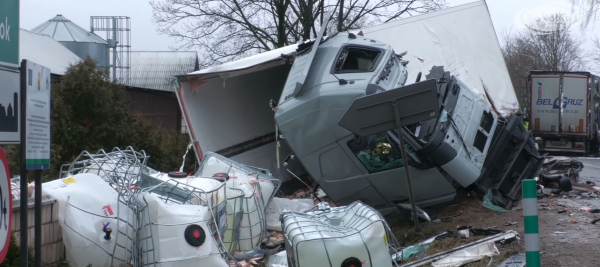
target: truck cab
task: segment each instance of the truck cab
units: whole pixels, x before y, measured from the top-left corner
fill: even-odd
[[[341,204],[348,204],[358,199],[380,210],[393,211],[396,204],[408,201],[408,192],[404,168],[408,167],[416,181],[414,187],[418,206],[430,206],[450,201],[455,197],[457,188],[472,186],[482,175],[487,155],[491,146],[498,122],[498,116],[487,101],[441,67],[434,67],[425,78],[437,80],[441,116],[417,125],[408,125],[401,134],[406,141],[409,159],[403,159],[400,152],[397,131],[387,131],[367,136],[357,136],[337,124],[356,98],[388,90],[402,90],[407,78],[406,61],[388,45],[382,42],[353,34],[339,33],[330,37],[300,45],[276,109],[275,120],[286,143],[310,175],[331,198]]]

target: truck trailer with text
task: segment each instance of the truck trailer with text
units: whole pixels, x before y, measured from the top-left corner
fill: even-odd
[[[531,133],[532,132],[540,151],[553,152],[573,152],[587,155],[597,153],[599,144],[599,105],[600,101],[599,90],[600,77],[587,72],[565,72],[543,71],[532,71],[529,76],[530,102],[529,116]]]

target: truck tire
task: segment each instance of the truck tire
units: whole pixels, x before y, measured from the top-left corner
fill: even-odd
[[[558,182],[559,188],[560,189],[565,192],[573,191],[571,179],[570,177],[561,177]]]

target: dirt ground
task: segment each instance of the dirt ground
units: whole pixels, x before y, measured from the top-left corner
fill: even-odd
[[[541,266],[600,266],[600,262],[598,258],[600,230],[600,224],[590,224],[593,219],[600,218],[600,214],[593,214],[578,207],[562,204],[565,197],[557,196],[538,200],[538,206],[541,253]],[[430,222],[421,224],[422,230],[419,234],[411,222],[403,221],[391,223],[391,227],[402,247],[414,244],[448,230],[455,232],[456,228],[462,226],[470,226],[474,228],[506,230],[514,230],[518,232],[520,239],[506,245],[496,244],[501,254],[493,257],[493,262],[489,266],[496,266],[506,258],[516,254],[524,254],[523,211],[520,205],[505,213],[500,213],[486,209],[479,198],[463,195],[457,200],[458,204],[453,205],[440,209],[427,211],[432,219],[441,219],[440,223]],[[429,255],[444,251],[460,245],[472,242],[477,239],[462,240],[455,238],[446,242],[434,245],[427,253]],[[488,266],[489,258],[478,262],[464,266]]]

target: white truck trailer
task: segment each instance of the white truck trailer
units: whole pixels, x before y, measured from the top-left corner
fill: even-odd
[[[599,138],[599,105],[600,101],[599,90],[599,77],[587,72],[532,71],[529,76],[530,104],[529,115],[530,127],[540,151],[551,152],[572,152],[586,154],[594,154],[598,152]]]

